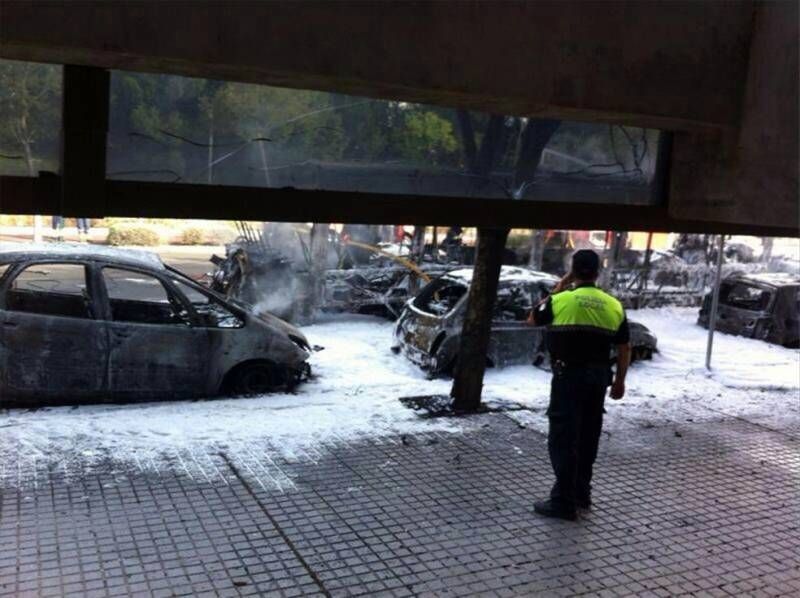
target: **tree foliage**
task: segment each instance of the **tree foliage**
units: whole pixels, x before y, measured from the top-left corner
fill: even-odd
[[[61,77],[59,68],[49,65],[0,60],[0,142],[0,172],[7,174],[24,174],[33,175],[39,170],[52,170],[57,166],[60,128]]]
[[[400,165],[417,171],[440,170],[471,175],[480,192],[496,195],[504,189],[523,189],[539,165],[520,162],[526,156],[541,156],[544,171],[585,176],[641,176],[653,163],[656,141],[655,133],[621,127],[563,122],[542,154],[531,144],[536,121],[525,118],[475,113],[405,102],[352,97],[340,94],[174,76],[114,71],[111,81],[111,101],[107,163],[110,177],[117,178],[244,185],[270,185],[272,176],[292,166],[312,164]],[[0,167],[4,173],[31,174],[43,169],[56,170],[59,144],[61,75],[59,67],[0,60],[0,155]]]

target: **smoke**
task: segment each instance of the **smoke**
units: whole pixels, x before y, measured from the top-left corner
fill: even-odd
[[[275,280],[281,283],[277,286],[272,286],[263,289],[263,299],[254,306],[256,313],[267,312],[278,317],[293,322],[296,309],[300,307],[300,298],[298,295],[298,285],[297,281],[294,277],[290,278],[280,277]]]

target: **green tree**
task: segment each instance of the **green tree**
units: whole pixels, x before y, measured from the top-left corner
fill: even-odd
[[[341,121],[331,100],[331,94],[321,92],[294,90],[264,86],[235,83],[225,83],[215,97],[215,104],[220,115],[220,127],[225,133],[242,141],[256,144],[264,159],[263,168],[268,168],[305,159],[331,160],[340,158],[345,144],[342,134]],[[271,157],[270,162],[266,161],[267,152]]]
[[[61,67],[33,63],[1,60],[0,65],[0,149],[3,174],[26,174],[34,177],[39,170],[57,170],[60,133]]]
[[[398,143],[401,156],[417,161],[426,161],[437,163],[455,155],[458,150],[458,141],[455,135],[453,124],[448,120],[430,111],[414,111],[406,116],[403,129]]]
[[[0,174],[35,176],[39,170],[57,171],[59,163],[60,117],[62,69],[58,66],[14,61],[0,60]],[[34,215],[34,241],[41,241],[41,216]]]

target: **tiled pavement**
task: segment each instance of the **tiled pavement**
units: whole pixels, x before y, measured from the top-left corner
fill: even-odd
[[[79,460],[48,468],[3,464],[0,522],[0,596],[117,596],[486,595],[800,596],[800,443],[796,436],[738,420],[627,431],[604,437],[597,474],[594,510],[579,523],[544,520],[531,513],[532,500],[545,494],[551,479],[543,435],[522,428],[505,414],[478,415],[476,430],[465,434],[432,433],[342,446],[325,446],[291,459],[281,459],[266,445],[227,446],[206,453],[178,452],[162,463],[144,459],[126,464]]]

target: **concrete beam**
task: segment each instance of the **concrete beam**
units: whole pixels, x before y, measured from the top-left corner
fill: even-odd
[[[734,224],[717,221],[679,220],[670,216],[666,206],[610,205],[580,202],[493,200],[464,197],[427,197],[370,193],[143,182],[108,180],[104,186],[108,209],[104,216],[254,220],[293,222],[343,222],[377,224],[398,223],[445,226],[457,224],[464,226],[590,230],[628,230],[666,232],[745,234],[759,236],[799,236],[800,224],[788,222],[782,227],[766,227],[755,221],[745,224]],[[0,214],[59,214],[61,177],[49,175],[40,178],[0,176]],[[79,213],[62,213],[69,217],[83,215]]]
[[[751,2],[671,2],[495,1],[383,2],[360,1],[250,2],[81,2],[4,0],[0,30],[0,55],[6,58],[171,73],[401,99],[517,115],[628,123],[658,128],[696,130],[710,127],[734,127],[739,123],[753,13]]]
[[[798,226],[800,222],[800,179],[799,172],[800,90],[799,65],[800,11],[798,2],[778,2],[761,2],[756,11],[740,127],[733,131],[710,136],[693,133],[679,133],[675,135],[669,202],[671,216],[678,219],[701,220],[722,220],[740,224],[755,223],[765,226]]]
[[[132,2],[126,3],[5,0],[0,9],[0,57],[189,75],[411,100],[501,113],[623,123],[677,131],[670,164],[668,208],[669,221],[797,229],[800,218],[798,195],[798,2],[612,2],[546,1],[334,2]],[[401,221],[415,221],[423,214],[419,204],[409,204]]]

